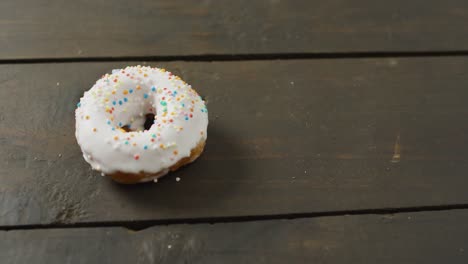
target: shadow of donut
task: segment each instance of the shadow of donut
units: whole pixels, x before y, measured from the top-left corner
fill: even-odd
[[[152,182],[134,185],[121,185],[109,181],[109,188],[114,189],[122,197],[131,201],[132,211],[138,212],[138,218],[164,219],[166,218],[205,217],[218,215],[217,210],[221,211],[231,204],[235,204],[240,195],[235,192],[241,188],[243,184],[248,184],[243,180],[245,167],[245,152],[238,143],[240,139],[218,126],[208,126],[208,137],[204,153],[194,162],[159,179],[158,183]],[[175,180],[180,177],[180,181]]]

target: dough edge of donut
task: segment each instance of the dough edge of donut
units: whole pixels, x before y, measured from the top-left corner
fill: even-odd
[[[122,184],[131,184],[142,183],[152,181],[161,177],[169,173],[170,172],[175,171],[182,167],[191,163],[197,159],[202,153],[204,149],[206,143],[206,139],[202,139],[193,149],[192,148],[189,156],[182,158],[173,165],[167,168],[155,173],[149,173],[143,171],[139,173],[128,173],[119,171],[109,174],[105,175],[109,177],[116,182]]]

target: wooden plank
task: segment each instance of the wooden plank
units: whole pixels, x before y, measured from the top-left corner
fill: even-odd
[[[134,232],[119,228],[98,228],[31,230],[0,232],[0,258],[3,263],[35,263],[39,264],[68,263],[249,263],[419,263],[466,263],[468,259],[468,224],[468,214],[466,210],[388,215],[372,215],[329,217],[309,219],[217,224],[177,225],[154,227],[138,232]]]
[[[123,56],[170,56],[216,54],[326,53],[359,52],[454,51],[467,51],[468,43],[468,2],[463,0],[431,1],[420,0],[408,1],[402,0],[384,1],[362,0],[353,1],[337,0],[324,1],[316,0],[307,1],[299,0],[281,1],[277,0],[235,1],[221,0],[191,1],[187,0],[159,1],[142,0],[134,1],[117,0],[113,1],[103,0],[88,1],[84,0],[65,1],[59,0],[5,0],[0,2],[0,59],[116,57]]]
[[[0,65],[1,84],[0,89],[0,225],[8,225],[145,220],[155,220],[302,213],[375,208],[421,206],[468,203],[467,180],[468,88],[468,58],[455,58],[265,61],[197,63],[178,62],[158,64],[174,71],[194,86],[208,101],[210,123],[207,150],[198,162],[167,177],[157,184],[130,186],[118,185],[93,173],[83,159],[74,136],[74,108],[80,97],[102,73],[133,62]]]

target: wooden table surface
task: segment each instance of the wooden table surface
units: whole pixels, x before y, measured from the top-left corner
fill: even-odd
[[[317,0],[194,1],[182,0],[114,0],[2,0],[0,4],[0,263],[355,263],[468,263],[468,16],[468,2],[464,0],[429,1]],[[101,177],[84,161],[74,135],[74,109],[80,97],[103,74],[115,68],[138,64],[167,68],[191,84],[207,101],[210,122],[206,150],[197,162],[165,177],[159,183],[123,186]]]

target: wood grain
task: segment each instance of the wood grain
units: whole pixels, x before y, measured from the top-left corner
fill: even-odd
[[[239,54],[314,53],[445,51],[467,51],[468,39],[468,2],[463,0],[431,1],[420,0],[406,1],[341,0],[319,1],[292,0],[286,1],[274,0],[240,1],[218,0],[191,1],[187,0],[158,1],[144,0],[129,1],[121,0],[76,0],[72,1],[52,0],[2,0],[0,4],[0,59],[71,58],[138,56],[182,56],[214,54],[234,55]]]
[[[119,228],[77,229],[56,229],[0,232],[0,259],[4,264],[17,263],[57,264],[68,263],[210,263],[331,263],[380,263],[384,264],[403,263],[466,263],[468,259],[468,225],[468,211],[454,211],[385,215],[348,216],[293,220],[284,220],[223,224],[175,225],[155,227],[138,232],[134,232]]]
[[[167,67],[193,85],[207,99],[210,121],[206,151],[196,163],[166,177],[158,183],[135,186],[121,186],[92,172],[84,160],[74,137],[74,109],[81,95],[106,71],[137,62],[0,65],[0,226],[35,224],[182,219],[322,212],[376,208],[425,206],[468,203],[467,180],[468,88],[468,58],[449,58],[267,61],[195,63],[177,62],[152,65]]]

